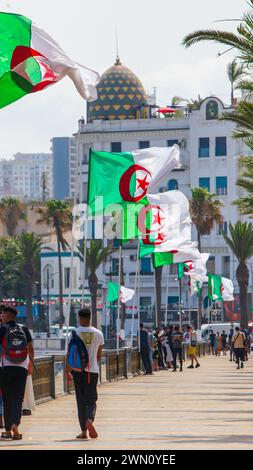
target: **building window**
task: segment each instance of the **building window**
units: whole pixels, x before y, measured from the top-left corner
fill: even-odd
[[[122,148],[121,142],[111,142],[111,152],[113,152],[117,153],[121,152],[121,148]]]
[[[178,190],[178,181],[174,179],[170,179],[172,180],[169,180],[168,184],[168,188],[169,192],[171,190]]]
[[[209,155],[210,147],[210,139],[208,138],[199,138],[199,158],[207,158],[211,155]]]
[[[216,194],[219,195],[227,195],[227,177],[216,177]]]
[[[145,274],[153,272],[151,270],[151,258],[142,258],[141,261],[141,273]]]
[[[172,147],[174,145],[178,145],[178,139],[170,139],[172,140],[167,140],[167,145],[168,147]]]
[[[218,117],[218,105],[217,101],[213,100],[211,100],[207,103],[206,110],[206,120],[210,120],[217,119]]]
[[[218,225],[217,228],[217,235],[221,236],[222,234],[223,236],[223,231],[226,235],[227,233],[227,226],[228,226],[226,221],[224,222],[223,223]]]
[[[201,177],[203,178],[199,178],[199,187],[201,188],[208,189],[206,190],[210,191],[210,178],[206,177]]]
[[[215,272],[215,256],[210,256],[208,260],[206,265],[207,267],[207,271],[211,273],[212,274],[216,273]]]
[[[226,278],[230,278],[230,256],[222,256],[222,275]]]
[[[169,274],[173,276],[177,276],[178,274],[178,268],[177,264],[171,264],[169,268]]]
[[[139,149],[145,149],[150,147],[150,141],[139,141]]]
[[[216,143],[215,152],[215,156],[218,157],[227,156],[227,138],[225,137],[216,137]]]
[[[112,261],[112,273],[118,275],[119,273],[119,259],[117,258],[113,258]]]
[[[64,271],[64,284],[66,289],[70,287],[70,268],[68,267],[69,268],[65,268]]]

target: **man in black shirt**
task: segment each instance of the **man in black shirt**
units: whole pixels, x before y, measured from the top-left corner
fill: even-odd
[[[177,355],[179,356],[180,366],[180,371],[181,373],[183,369],[182,367],[183,363],[182,350],[183,334],[180,330],[179,326],[175,326],[174,330],[171,336],[172,340],[173,348],[173,372],[177,372]]]
[[[145,375],[152,374],[152,367],[150,359],[150,353],[149,336],[148,332],[144,329],[144,327],[143,323],[140,323],[140,351],[143,364],[145,371]]]
[[[27,375],[32,373],[32,365],[34,357],[34,353],[31,336],[29,330],[24,326],[18,325],[16,322],[17,310],[11,306],[6,306],[2,312],[2,324],[0,327],[0,340],[2,372],[1,377],[1,383],[4,414],[5,432],[1,434],[1,439],[9,439],[18,440],[22,439],[22,434],[19,433],[19,426],[22,414],[22,406],[25,390]]]

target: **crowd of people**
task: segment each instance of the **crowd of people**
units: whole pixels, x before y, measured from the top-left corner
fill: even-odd
[[[237,370],[244,367],[244,362],[248,360],[248,357],[251,351],[252,338],[250,329],[244,328],[243,325],[240,329],[238,326],[234,328],[231,328],[229,334],[226,334],[225,330],[216,333],[212,330],[210,331],[209,340],[212,355],[219,356],[226,356],[229,351],[229,360],[236,362],[237,366]]]
[[[143,323],[140,324],[140,350],[145,375],[152,374],[161,370],[170,369],[172,372],[183,371],[183,362],[185,358],[183,356],[183,343],[188,343],[188,355],[190,359],[190,364],[187,368],[191,369],[200,367],[197,357],[197,335],[192,326],[188,325],[183,332],[181,331],[179,326],[170,325],[162,329],[157,327],[155,330],[145,329]]]

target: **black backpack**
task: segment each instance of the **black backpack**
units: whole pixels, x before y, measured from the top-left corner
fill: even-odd
[[[18,364],[23,362],[27,359],[28,353],[28,347],[27,338],[24,330],[21,325],[16,324],[14,325],[10,325],[6,324],[4,326],[6,330],[5,335],[3,339],[3,354],[6,360],[14,364]]]

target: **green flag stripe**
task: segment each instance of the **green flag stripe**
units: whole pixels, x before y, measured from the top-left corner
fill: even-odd
[[[108,294],[107,299],[109,303],[112,302],[113,302],[119,298],[120,292],[120,285],[112,282],[109,282],[108,285]]]
[[[90,149],[89,174],[88,203],[93,214],[98,213],[111,204],[120,204],[123,200],[120,191],[120,181],[123,174],[127,171],[130,166],[134,165],[134,160],[131,152],[121,153],[97,152]],[[129,183],[129,192],[133,196],[136,186],[135,172]],[[103,201],[102,206],[99,211],[95,207],[95,198],[99,196],[103,196]]]
[[[154,261],[155,267],[170,265],[174,263],[173,257],[174,259],[174,257],[172,253],[170,253],[156,252],[154,255]]]
[[[11,60],[14,51],[17,46],[23,46],[30,47],[31,37],[31,21],[27,18],[21,15],[12,14],[6,13],[0,13],[0,35],[1,39],[0,44],[0,77],[2,77],[5,73],[10,71]]]

